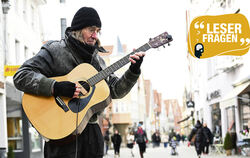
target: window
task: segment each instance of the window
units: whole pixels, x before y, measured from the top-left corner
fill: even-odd
[[[20,59],[20,42],[17,40],[15,40],[15,56],[16,60],[15,63],[18,64],[21,62]]]
[[[41,151],[42,147],[41,138],[39,135],[39,133],[35,130],[36,129],[32,127],[30,123],[29,125],[29,130],[31,142],[31,146],[32,152]]]
[[[235,132],[236,131],[235,126],[235,106],[230,106],[232,107],[228,107],[226,110],[227,120],[227,130],[231,132]]]
[[[23,0],[23,16],[25,23],[27,20],[27,0]]]
[[[28,52],[28,47],[26,46],[24,46],[24,57],[26,61],[29,57]]]
[[[34,30],[35,27],[35,11],[33,6],[31,6],[31,25]]]
[[[219,103],[218,103],[211,105],[212,107],[212,132],[213,132],[215,136],[221,136],[221,111],[219,105]]]
[[[240,107],[241,113],[240,117],[241,115],[242,128],[241,126],[242,131],[244,129],[250,128],[250,108],[249,103],[247,104],[246,102],[244,105],[243,103]]]
[[[61,38],[63,39],[65,35],[65,31],[67,27],[66,20],[66,18],[61,18]]]
[[[8,117],[7,120],[7,125],[8,129],[7,127],[8,137],[8,146],[10,146],[14,149],[12,150],[23,150],[23,140],[22,125],[22,121],[21,117]]]
[[[19,0],[15,0],[14,3],[15,10],[16,14],[19,14]]]

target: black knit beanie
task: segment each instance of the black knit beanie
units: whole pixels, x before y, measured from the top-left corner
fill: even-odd
[[[79,9],[74,16],[71,25],[71,31],[80,30],[86,27],[92,26],[96,26],[101,28],[101,21],[99,16],[97,12],[94,8],[87,7],[83,7]]]

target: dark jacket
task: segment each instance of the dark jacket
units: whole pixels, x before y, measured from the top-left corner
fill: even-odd
[[[205,143],[208,139],[208,137],[203,128],[202,124],[196,124],[194,128],[192,130],[188,138],[188,139],[190,142],[195,135],[195,140],[194,142],[196,146],[204,146]]]
[[[204,127],[203,129],[207,136],[209,141],[206,141],[206,144],[213,144],[213,138],[214,136],[213,135],[208,127]]]
[[[120,134],[114,134],[111,138],[112,143],[116,146],[120,146],[120,145],[122,141]]]
[[[145,131],[143,130],[142,129],[142,133],[137,130],[137,132],[135,134],[135,142],[138,143],[147,143],[145,142],[149,139],[147,139],[147,135]]]
[[[160,143],[161,141],[161,139],[159,133],[157,137],[156,133],[155,132],[152,136],[152,141],[156,143]]]

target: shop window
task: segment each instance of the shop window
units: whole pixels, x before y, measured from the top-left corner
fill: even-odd
[[[241,115],[242,129],[245,129],[243,130],[248,129],[249,129],[250,123],[250,106],[246,104],[242,104],[244,105],[241,105]]]
[[[221,136],[221,111],[219,107],[219,104],[217,103],[215,104],[213,104],[212,107],[212,130],[215,136]]]
[[[230,107],[226,108],[227,122],[227,130],[231,132],[235,132],[236,131],[235,126],[235,106]]]
[[[6,119],[8,120],[7,121],[8,131],[7,129],[8,135],[8,146],[10,146],[15,150],[21,150],[22,152],[23,148],[23,140],[22,125],[22,121],[21,117],[10,117]]]
[[[42,146],[41,142],[41,138],[39,134],[35,129],[36,128],[33,128],[30,124],[29,127],[30,125],[29,130],[31,142],[31,146],[32,152],[41,151]]]

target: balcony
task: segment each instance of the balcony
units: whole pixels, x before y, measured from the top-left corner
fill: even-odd
[[[112,116],[112,124],[132,124],[130,113],[113,113]]]

